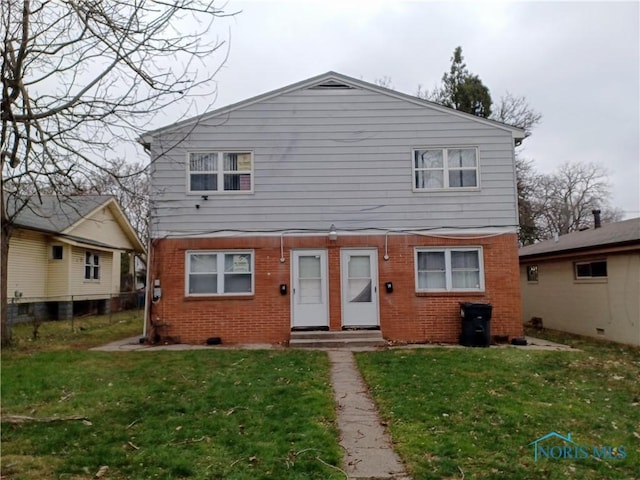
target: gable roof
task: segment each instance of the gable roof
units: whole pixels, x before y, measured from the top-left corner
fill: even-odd
[[[18,214],[14,220],[14,224],[21,227],[55,233],[62,233],[83,218],[113,198],[112,196],[102,195],[95,195],[60,197],[53,195],[41,195],[40,200],[34,196]],[[10,203],[7,205],[9,216],[15,211],[15,206]]]
[[[600,228],[574,232],[558,237],[557,242],[553,239],[540,242],[536,244],[523,247],[519,249],[519,255],[521,259],[545,256],[555,254],[579,253],[589,249],[629,245],[640,245],[640,217],[623,221],[605,224]]]
[[[153,136],[164,131],[168,131],[194,123],[205,121],[214,117],[281,95],[297,90],[312,88],[319,89],[346,88],[358,88],[379,93],[422,106],[431,108],[445,113],[463,117],[470,120],[511,132],[514,140],[520,141],[525,138],[524,130],[516,127],[456,110],[421,98],[399,92],[335,72],[330,71],[325,73],[236,103],[169,125],[160,128],[143,134],[138,141],[147,148]]]
[[[18,212],[13,222],[15,226],[27,229],[40,231],[55,234],[64,235],[100,208],[110,208],[120,227],[138,252],[144,252],[144,247],[125,215],[122,211],[114,197],[109,195],[87,195],[67,196],[43,195],[30,199],[25,207]],[[7,213],[11,216],[16,210],[15,203],[7,202]],[[69,238],[86,241],[87,240],[69,236]]]

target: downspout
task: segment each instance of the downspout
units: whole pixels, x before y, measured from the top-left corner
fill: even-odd
[[[147,326],[149,321],[150,313],[150,297],[149,292],[151,277],[152,248],[152,244],[150,232],[150,222],[148,222],[148,233],[147,258],[145,288],[145,302],[144,307],[143,330],[143,338],[145,342],[147,338]],[[141,338],[141,342],[143,341]]]

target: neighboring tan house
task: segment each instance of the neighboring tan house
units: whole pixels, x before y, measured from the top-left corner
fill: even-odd
[[[113,197],[88,195],[67,197],[41,196],[42,204],[36,196],[30,200],[26,208],[20,210],[14,222],[15,229],[10,240],[7,284],[10,321],[16,322],[31,318],[69,319],[78,308],[92,301],[103,314],[111,309],[111,298],[118,295],[120,288],[121,254],[142,254],[145,250],[131,225]],[[11,214],[12,205],[8,204],[7,208]]]
[[[640,346],[640,217],[628,220],[599,226],[599,221],[595,221],[598,228],[575,232],[519,249],[523,307],[523,318],[526,323],[535,317],[541,319],[543,327]]]
[[[140,139],[151,156],[152,199],[150,280],[156,289],[149,319],[150,335],[187,343],[219,337],[223,343],[254,342],[287,343],[295,330],[379,329],[386,340],[402,342],[457,342],[461,331],[460,302],[492,303],[491,334],[506,339],[522,335],[517,249],[518,220],[514,144],[524,138],[524,131],[342,75],[330,72],[146,134]]]

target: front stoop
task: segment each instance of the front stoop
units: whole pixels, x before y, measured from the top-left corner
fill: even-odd
[[[291,336],[289,346],[293,348],[339,348],[344,347],[348,348],[357,347],[379,347],[387,345],[379,330],[348,330],[346,331],[307,331],[291,332]]]

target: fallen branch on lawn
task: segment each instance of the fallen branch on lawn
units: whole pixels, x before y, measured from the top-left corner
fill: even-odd
[[[338,471],[345,475],[345,479],[348,479],[349,476],[347,472],[340,468],[330,464],[318,456],[314,457],[320,462],[326,466]]]
[[[169,444],[174,445],[183,445],[196,443],[204,441],[208,441],[211,439],[207,436],[203,436],[200,438],[195,438],[189,439],[179,442],[172,442]]]
[[[32,422],[43,423],[49,423],[65,421],[90,421],[87,417],[80,415],[75,415],[63,417],[40,417],[40,418],[28,416],[20,415],[14,415],[8,414],[0,416],[0,422],[4,423],[15,424],[20,424]]]
[[[138,419],[136,419],[128,425],[127,425],[126,429],[129,429],[135,425],[140,419],[139,417]]]

